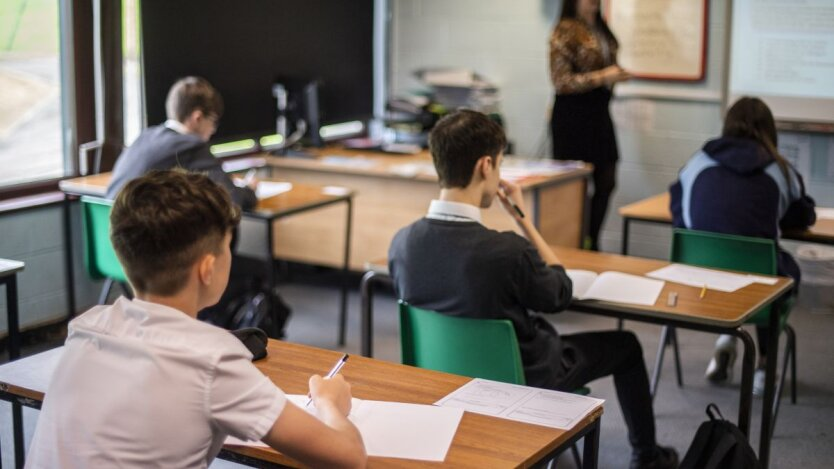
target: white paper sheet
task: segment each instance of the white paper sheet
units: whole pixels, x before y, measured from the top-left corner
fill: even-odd
[[[573,285],[573,298],[584,298],[584,296],[598,276],[597,272],[575,269],[566,269],[566,273],[571,280]]]
[[[643,277],[619,272],[605,272],[598,274],[590,271],[569,269],[566,272],[573,282],[573,297],[581,300],[592,299],[623,303],[653,306],[664,286],[664,282]]]
[[[670,265],[646,274],[649,277],[665,280],[686,285],[697,287],[701,287],[705,286],[709,289],[725,292],[734,292],[755,282],[754,277],[746,274],[737,274],[709,269],[679,264],[670,264]]]
[[[772,277],[767,277],[749,274],[751,275],[746,276],[751,279],[755,283],[770,285],[774,285],[778,282],[778,278]]]
[[[571,429],[591,412],[603,404],[604,400],[573,394],[487,380],[476,378],[438,401],[435,405],[444,407],[459,408],[471,412],[560,429]]]
[[[393,402],[362,400],[353,398],[349,419],[355,424],[363,439],[368,456],[387,457],[440,462],[444,461],[463,414],[463,409]],[[316,416],[315,405],[305,408],[307,395],[287,395],[289,401]],[[242,441],[233,437],[228,437],[225,444],[262,447],[268,446],[261,442]]]
[[[829,208],[817,207],[815,208],[817,219],[826,220],[834,220],[834,208]],[[834,167],[834,159],[832,159],[829,167]],[[834,144],[831,144],[832,148],[834,148]]]
[[[288,182],[260,181],[259,180],[256,191],[256,197],[259,199],[263,199],[275,196],[282,193],[290,191],[292,188],[292,184]]]

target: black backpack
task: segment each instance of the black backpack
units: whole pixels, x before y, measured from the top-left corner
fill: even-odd
[[[735,424],[724,419],[715,403],[707,406],[706,412],[710,420],[702,423],[696,433],[693,441],[679,467],[681,469],[761,469],[760,464],[746,437]]]
[[[270,337],[276,339],[283,339],[285,335],[285,326],[291,314],[290,308],[275,291],[264,286],[259,279],[230,279],[230,283],[218,304],[201,311],[197,318],[226,329],[233,330],[252,327],[260,328]]]

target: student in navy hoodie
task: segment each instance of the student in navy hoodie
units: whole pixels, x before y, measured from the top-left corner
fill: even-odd
[[[671,210],[675,227],[778,240],[781,228],[806,228],[815,222],[814,212],[807,197],[803,202],[804,188],[801,176],[777,151],[777,135],[773,116],[766,104],[758,98],[742,97],[727,112],[721,137],[707,142],[688,162],[679,173],[679,180],[671,186]],[[710,381],[719,383],[729,381],[735,354],[735,339],[731,336],[721,336],[716,343],[715,353],[707,368],[706,376]],[[767,355],[767,328],[759,325],[757,332],[759,347],[759,360],[754,379],[754,394],[762,395],[764,386],[764,366]],[[800,278],[800,268],[788,252],[778,249],[778,274],[792,277],[798,286]]]

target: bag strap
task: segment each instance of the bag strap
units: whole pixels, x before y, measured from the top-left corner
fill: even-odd
[[[715,403],[709,403],[706,409],[706,412],[709,418],[713,421],[719,420],[726,421],[726,420],[721,413],[719,409]],[[715,413],[718,417],[714,416]]]

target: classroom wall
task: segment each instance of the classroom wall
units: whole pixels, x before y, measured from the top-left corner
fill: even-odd
[[[67,313],[67,283],[65,271],[62,206],[58,204],[21,211],[0,214],[0,232],[2,236],[0,243],[0,257],[26,262],[25,269],[18,274],[18,289],[20,321],[22,329],[62,319]],[[76,301],[80,309],[95,304],[100,283],[88,281],[81,257],[79,214],[78,207],[75,203],[73,209],[73,222],[76,290],[77,294]],[[7,315],[5,289],[0,287],[0,335],[5,336],[7,331]]]
[[[548,67],[548,40],[553,23],[561,8],[560,0],[525,0],[514,2],[499,0],[391,0],[392,18],[390,53],[391,93],[395,96],[421,87],[411,74],[417,68],[433,66],[451,66],[472,68],[500,86],[503,99],[502,107],[510,138],[516,143],[516,154],[542,158],[550,153],[547,131],[549,111],[553,99]],[[603,250],[619,251],[622,221],[616,214],[616,207],[664,191],[675,178],[678,170],[705,140],[719,134],[721,126],[720,90],[725,58],[723,43],[727,24],[725,14],[726,0],[712,0],[710,4],[707,64],[707,76],[704,82],[691,85],[640,83],[618,89],[619,97],[611,104],[622,158],[618,171],[618,186],[602,236]],[[812,174],[805,174],[809,192],[821,205],[834,206],[834,136],[815,135],[810,137]],[[668,226],[632,225],[630,253],[660,258],[667,256],[670,237]],[[655,90],[654,96],[644,97],[641,89],[647,86]],[[670,96],[689,95],[684,99]]]

